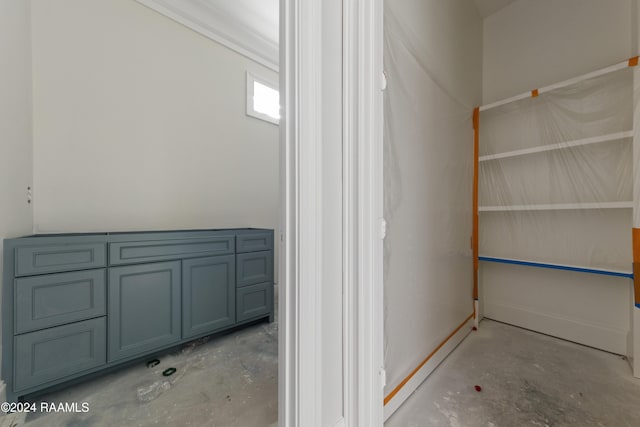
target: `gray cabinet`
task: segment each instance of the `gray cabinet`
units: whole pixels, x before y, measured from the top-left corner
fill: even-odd
[[[273,282],[273,251],[261,251],[259,252],[236,254],[237,278],[238,287],[267,282]]]
[[[262,251],[273,250],[273,233],[266,233],[257,231],[255,232],[250,232],[242,234],[238,234],[236,237],[236,252],[241,253]]]
[[[103,267],[106,265],[105,243],[91,243],[72,243],[29,246],[21,247],[16,249],[16,267],[15,276],[33,275],[38,274],[83,269]]]
[[[20,335],[15,338],[16,356],[14,391],[18,391],[103,365],[106,361],[106,330],[105,317],[89,320]]]
[[[237,321],[243,321],[267,315],[272,315],[273,299],[273,283],[263,283],[242,287],[237,289]]]
[[[160,261],[197,256],[217,255],[230,254],[234,253],[234,235],[229,236],[199,237],[180,239],[125,242],[110,243],[110,264],[113,265]]]
[[[180,340],[180,305],[181,291],[180,274],[181,268],[179,260],[171,262],[147,264],[110,268],[109,273],[109,362],[157,349]]]
[[[66,273],[61,273],[19,278],[15,280],[15,333],[21,333],[64,324],[94,317],[106,315],[106,298],[105,269],[99,269]]]
[[[196,338],[263,319],[273,320],[273,230],[259,229],[205,230],[39,235],[4,240],[2,303],[2,378],[6,383],[7,401],[83,378],[89,378],[116,366],[151,355]]]
[[[212,332],[233,325],[235,321],[235,257],[231,255],[191,259],[183,261],[182,270],[182,338],[194,337]]]

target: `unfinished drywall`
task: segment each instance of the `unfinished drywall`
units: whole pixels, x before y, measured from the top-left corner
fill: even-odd
[[[388,224],[384,255],[385,331],[385,367],[387,375],[385,416],[403,397],[388,397],[409,374],[472,314],[472,255],[470,241],[472,230],[473,133],[472,120],[473,108],[481,102],[482,70],[482,21],[473,3],[464,0],[446,1],[385,1],[385,67],[388,83],[385,102],[385,143],[384,164],[385,218]]]
[[[634,0],[518,0],[484,20],[483,67],[483,103],[488,103],[583,74],[616,63],[637,53],[632,51],[632,38],[635,16],[632,12]]]
[[[21,1],[1,0],[0,5],[0,186],[0,240],[31,233],[33,225],[33,212],[27,198],[28,187],[32,185],[32,142],[31,79],[30,0]],[[2,276],[3,265],[0,261],[0,278]],[[0,258],[4,252],[0,244]]]
[[[245,115],[245,71],[277,82],[275,73],[136,2],[125,0],[96,1],[60,0],[55,2],[39,1],[33,4],[35,225],[38,232],[256,227],[278,228],[278,126]]]
[[[604,2],[596,0],[566,0],[561,2],[552,0],[519,0],[484,20],[483,99],[485,104],[574,77],[623,61],[637,54],[637,0],[615,0]],[[630,280],[622,277],[590,276],[583,273],[548,271],[533,268],[480,263],[481,312],[489,317],[622,354],[627,353],[631,309]],[[606,263],[597,267],[631,271],[631,209],[528,213],[480,213],[480,235],[493,234],[493,242],[490,247],[481,245],[480,255],[535,260],[542,257],[542,262],[591,266],[589,259],[607,259]],[[557,174],[550,176],[550,184],[544,194],[535,194],[530,185],[522,186],[520,193],[532,203],[553,203],[562,190],[560,186],[567,181]],[[565,127],[561,133],[556,126],[553,131],[537,129],[525,133],[527,137],[538,132],[562,137],[557,141],[540,141],[541,144],[576,139]],[[583,164],[592,172],[619,152],[598,146],[603,156],[602,161]],[[515,222],[505,222],[500,228],[495,226],[500,216],[508,216],[520,223],[507,237],[499,234]],[[527,165],[510,164],[510,168],[526,172],[537,166],[527,160]],[[612,97],[611,102],[628,105],[629,87],[626,96]],[[618,196],[629,202],[630,190],[627,184]],[[532,125],[544,122],[538,115],[524,118]],[[567,168],[559,174],[570,175],[579,183],[580,175]],[[586,185],[578,187],[581,201],[592,187]],[[586,122],[589,118],[584,112],[594,104],[589,102],[579,110]],[[557,154],[544,155],[540,164],[557,159]],[[517,251],[512,250],[516,233],[521,241]],[[603,169],[602,178],[613,179],[614,173]],[[587,123],[575,128],[576,132],[586,131],[591,125]],[[525,237],[527,232],[537,235],[538,244]],[[589,240],[598,242],[597,249],[585,242]],[[514,148],[525,138],[513,139]],[[551,244],[555,247],[544,252],[544,244]],[[555,226],[563,232],[548,234]],[[584,156],[584,151],[579,151],[574,157]],[[567,252],[558,255],[563,245]],[[628,125],[616,130],[630,130]],[[564,103],[558,102],[558,108],[564,108]],[[482,113],[479,126],[483,129]],[[481,136],[480,143],[482,154],[483,140]]]

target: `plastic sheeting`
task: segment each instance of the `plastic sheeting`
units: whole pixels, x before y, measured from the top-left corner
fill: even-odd
[[[630,271],[633,186],[633,67],[621,70],[481,112],[480,117],[480,255],[614,270]],[[495,155],[507,156],[502,158],[482,158]]]
[[[479,103],[481,94],[481,21],[472,6],[465,1],[430,2],[407,0],[385,2],[385,67],[388,83],[385,94],[384,213],[388,225],[384,251],[385,321],[385,367],[387,374],[386,396],[393,390],[473,312],[472,295],[472,256],[470,244],[472,229],[473,129],[472,123],[473,107]]]

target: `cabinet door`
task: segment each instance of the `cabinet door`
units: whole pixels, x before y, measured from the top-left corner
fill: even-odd
[[[180,340],[180,308],[181,290],[180,261],[168,262],[109,268],[109,301],[108,305],[109,333],[109,361],[122,359],[169,345]]]
[[[229,255],[183,260],[182,281],[182,338],[188,338],[193,337],[217,330],[235,324],[235,255]]]

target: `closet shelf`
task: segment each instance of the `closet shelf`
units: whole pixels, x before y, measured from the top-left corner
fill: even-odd
[[[516,259],[479,256],[480,261],[499,263],[544,268],[589,273],[613,276],[624,277],[633,279],[633,272],[629,271],[624,271],[605,269],[599,269],[580,266],[545,263],[535,262]]]
[[[484,111],[534,96],[535,91],[535,96],[558,89],[566,87],[576,83],[621,70],[631,66],[631,58],[630,60],[618,63],[608,67],[573,78],[532,91],[523,93],[515,96],[480,106],[478,110]]]
[[[478,157],[480,162],[526,155],[549,151],[552,151],[593,144],[606,142],[617,141],[628,138],[632,138],[634,135],[634,131],[624,131],[596,137],[592,137],[571,141],[518,150],[482,156]]]
[[[543,211],[566,210],[577,210],[600,209],[633,209],[633,201],[625,201],[623,202],[613,202],[591,203],[577,203],[555,204],[516,205],[498,206],[481,206],[478,208],[479,212],[494,212],[517,211]]]

